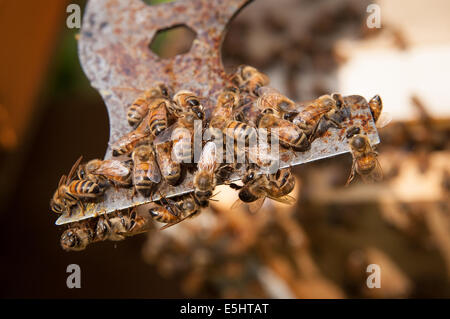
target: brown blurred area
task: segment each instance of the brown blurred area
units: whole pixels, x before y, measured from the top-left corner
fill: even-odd
[[[78,30],[69,30],[65,24],[67,3],[79,3],[83,9],[85,2],[50,0],[37,2],[0,1],[0,31],[3,41],[0,57],[0,219],[3,230],[0,235],[2,285],[0,296],[4,298],[164,298],[187,297],[288,298],[358,298],[450,297],[450,214],[448,196],[450,189],[449,119],[436,117],[427,113],[427,101],[413,96],[416,118],[412,121],[396,121],[380,131],[382,142],[378,149],[386,181],[378,185],[366,185],[358,181],[348,188],[343,188],[351,166],[350,154],[296,167],[297,186],[292,195],[298,199],[298,204],[291,207],[269,201],[256,215],[249,214],[244,207],[230,211],[237,194],[224,187],[220,189],[219,200],[199,216],[162,232],[152,229],[147,236],[141,235],[116,243],[108,242],[93,244],[84,251],[67,253],[59,247],[59,237],[63,229],[54,225],[57,216],[48,209],[49,200],[60,178],[81,154],[87,159],[103,157],[108,140],[108,119],[105,106],[98,93],[90,87],[78,61],[75,36]],[[253,65],[268,73],[281,91],[298,100],[310,98],[336,90],[336,71],[348,57],[337,53],[337,41],[344,38],[362,41],[387,34],[398,34],[401,50],[408,50],[407,41],[394,29],[368,30],[365,26],[367,1],[284,1],[257,0],[245,8],[231,24],[223,48],[224,64],[229,70],[241,63]],[[67,289],[66,284],[66,266],[74,263],[81,266],[82,289]],[[380,289],[368,289],[366,266],[379,263],[382,273]],[[167,36],[166,41],[183,42],[183,35]],[[166,45],[166,50],[176,50],[176,46]]]

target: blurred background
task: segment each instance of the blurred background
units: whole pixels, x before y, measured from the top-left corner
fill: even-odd
[[[297,185],[292,195],[298,199],[297,205],[290,207],[267,200],[262,209],[253,216],[244,209],[229,210],[238,194],[220,186],[219,202],[215,202],[198,217],[159,233],[157,224],[149,233],[118,242],[96,243],[81,252],[64,252],[58,244],[63,228],[54,226],[57,215],[49,211],[49,200],[61,175],[67,171],[81,154],[87,159],[103,157],[108,141],[108,117],[102,98],[89,84],[79,64],[76,39],[77,30],[66,28],[66,6],[75,2],[83,8],[86,2],[53,0],[22,2],[0,0],[0,31],[3,43],[0,53],[0,212],[1,298],[107,298],[237,297],[241,298],[351,298],[450,297],[450,143],[450,100],[447,77],[450,72],[450,21],[446,16],[450,3],[444,0],[422,1],[375,1],[381,8],[381,28],[369,29],[367,6],[374,2],[355,0],[255,0],[231,22],[222,50],[224,64],[228,71],[240,64],[252,65],[269,74],[272,86],[298,101],[337,91],[343,94],[359,94],[368,98],[380,93],[386,111],[392,114],[394,122],[380,130],[379,159],[384,172],[384,182],[367,185],[358,180],[349,187],[344,187],[352,162],[350,154],[295,167]],[[154,40],[149,47],[161,56],[169,56],[188,50],[193,37],[188,31],[174,30]],[[66,288],[66,266],[74,263],[81,266],[82,289]],[[381,268],[381,289],[367,289],[366,266],[377,263]],[[151,5],[160,1],[145,1]]]

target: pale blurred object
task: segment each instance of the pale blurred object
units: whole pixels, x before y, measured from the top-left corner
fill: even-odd
[[[450,2],[443,0],[436,0],[424,2],[420,0],[409,1],[405,0],[392,1],[380,0],[382,26],[377,36],[358,42],[346,40],[340,41],[335,49],[338,55],[345,56],[346,63],[340,66],[338,72],[339,91],[344,94],[349,94],[357,92],[368,97],[378,94],[382,96],[384,104],[384,109],[393,115],[394,120],[412,120],[415,116],[415,111],[412,107],[410,96],[417,95],[427,102],[428,110],[432,116],[437,118],[450,117],[450,96],[444,93],[448,91],[448,75],[450,71],[450,22],[448,15],[450,8]]]

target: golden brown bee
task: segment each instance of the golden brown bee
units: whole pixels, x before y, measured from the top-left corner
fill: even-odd
[[[148,128],[148,120],[151,114],[147,114],[145,118],[137,128],[118,139],[116,142],[111,145],[112,153],[113,156],[117,156],[130,154],[134,150],[136,146],[143,143],[148,142],[150,143],[153,139],[153,135],[152,137],[150,131]]]
[[[124,239],[128,236],[132,236],[147,231],[149,228],[151,219],[150,216],[144,216],[138,215],[133,209],[131,211],[125,214],[118,212],[111,217],[106,216],[108,215],[101,216],[97,219],[91,219],[73,224],[62,234],[60,242],[63,249],[67,251],[77,251],[84,250],[89,244],[100,241],[108,240],[115,241],[119,241]]]
[[[351,135],[349,144],[352,152],[353,162],[350,175],[347,181],[346,186],[354,179],[356,173],[358,173],[365,182],[373,181],[377,181],[377,182],[382,180],[382,170],[377,158],[378,153],[374,151],[371,145],[367,136],[360,134],[356,134],[352,136]],[[348,136],[352,134],[348,134]]]
[[[194,195],[202,207],[208,204],[209,199],[212,195],[217,183],[216,176],[216,171],[218,167],[218,163],[216,159],[216,144],[213,142],[207,142],[203,148],[198,164],[198,169],[195,174],[193,182],[194,188]]]
[[[150,217],[138,215],[133,209],[131,211],[125,214],[118,212],[112,217],[109,217],[106,215],[100,217],[97,223],[95,232],[96,240],[103,241],[105,240],[116,241],[124,240],[126,237],[136,235],[143,232],[147,231],[149,229],[150,221]]]
[[[258,90],[260,87],[267,86],[270,82],[269,77],[263,73],[262,73],[255,68],[250,66],[242,65],[237,68],[235,73],[230,77],[230,81],[235,85],[241,90],[246,91],[257,96],[258,94]]]
[[[111,160],[104,160],[94,159],[85,164],[80,165],[78,169],[78,176],[80,180],[89,180],[98,184],[102,186],[106,186],[105,183],[107,181],[111,182],[114,186],[128,187],[131,183],[131,173],[129,168],[124,162],[117,160],[109,159]]]
[[[172,103],[168,99],[164,98],[156,98],[151,101],[149,105],[149,112],[147,122],[148,128],[153,136],[157,136],[168,127],[169,122],[168,113],[173,107]]]
[[[89,221],[85,221],[74,224],[61,235],[60,243],[62,248],[67,251],[79,251],[83,250],[90,244],[95,241],[95,231],[91,225]]]
[[[176,104],[175,108],[176,108],[175,113],[177,115],[191,111],[195,113],[199,119],[204,119],[204,108],[200,101],[199,97],[196,96],[193,92],[186,90],[180,90],[174,95],[173,99]]]
[[[294,113],[299,111],[299,105],[298,105],[277,90],[273,88],[267,87],[261,87],[258,91],[259,96],[255,103],[257,108],[262,112],[269,108],[274,109],[279,112],[284,113]]]
[[[187,218],[190,218],[200,213],[201,207],[198,202],[192,194],[181,196],[178,200],[166,199],[163,196],[160,201],[161,205],[156,206],[149,209],[149,212],[153,219],[157,221],[163,223],[167,224],[160,229],[162,230],[172,226],[182,221]]]
[[[233,109],[238,106],[240,101],[239,90],[235,87],[227,87],[220,93],[217,100],[217,104],[212,114],[212,119],[217,117],[222,119],[224,118],[228,118],[232,117]]]
[[[182,169],[180,163],[174,160],[172,156],[173,141],[169,140],[164,142],[154,144],[157,162],[162,176],[168,184],[175,186],[180,182],[181,178]]]
[[[277,136],[279,140],[280,144],[288,148],[291,148],[296,151],[305,151],[309,149],[310,143],[306,134],[296,125],[287,120],[281,119],[273,109],[267,109],[265,114],[262,115],[258,122],[258,128],[263,128],[268,130],[268,136]]]
[[[351,116],[349,106],[347,106],[340,94],[333,94],[332,96],[326,95],[322,96],[315,100],[314,100],[305,107],[292,118],[292,122],[301,128],[309,138],[311,142],[316,137],[324,133],[331,127],[341,128],[340,123]]]
[[[145,116],[148,112],[150,103],[153,99],[162,97],[166,98],[170,98],[169,94],[169,89],[166,85],[162,83],[158,83],[158,84],[146,91],[141,94],[128,108],[127,113],[127,117],[128,123],[132,126],[137,126],[143,120]]]
[[[86,198],[94,198],[102,195],[103,189],[97,184],[91,181],[85,180],[72,180],[73,177],[83,157],[80,157],[71,169],[68,175],[63,175],[60,180],[57,188],[50,202],[51,210],[57,213],[62,213],[66,211],[70,213],[70,208],[75,205],[78,205],[82,212],[84,212],[84,207],[80,200]]]
[[[211,120],[209,125],[210,129],[216,129],[221,131],[226,135],[232,138],[235,142],[240,141],[247,143],[252,140],[256,142],[257,133],[255,128],[245,123],[233,119],[232,114],[234,109],[239,103],[239,96],[237,91],[233,88],[227,88],[219,95],[217,104],[213,112]]]
[[[180,163],[192,163],[194,154],[193,149],[193,139],[194,135],[195,121],[201,121],[204,119],[204,115],[203,111],[195,111],[191,110],[186,112],[181,113],[177,121],[173,126],[169,128],[169,132],[171,132],[171,138],[173,142],[172,153],[176,162]]]
[[[133,164],[134,162],[133,171],[133,181],[136,192],[137,191],[147,198],[150,194],[154,186],[158,184],[161,180],[161,174],[157,165],[154,152],[151,146],[147,145],[141,145],[134,150],[132,154]]]
[[[382,101],[380,96],[379,95],[375,95],[368,103],[373,117],[375,123],[376,123],[381,114],[383,105],[382,106]]]
[[[283,169],[279,170],[274,174],[267,175],[265,174],[258,174],[255,169],[250,169],[242,179],[243,187],[233,183],[229,185],[234,189],[239,190],[239,199],[232,205],[232,210],[243,203],[248,203],[250,212],[254,213],[258,211],[263,204],[266,197],[285,204],[292,204],[296,201],[294,198],[288,195],[295,187],[295,179],[292,175],[289,169]]]
[[[382,128],[386,126],[391,122],[392,118],[391,114],[387,112],[383,112],[383,104],[380,96],[379,95],[375,95],[368,103],[375,123],[377,128]]]

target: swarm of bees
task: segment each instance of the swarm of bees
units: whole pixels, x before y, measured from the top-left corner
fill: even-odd
[[[132,196],[139,194],[151,198],[157,192],[160,196],[146,214],[138,214],[133,210],[101,216],[70,224],[61,237],[61,246],[66,250],[83,250],[89,243],[105,240],[117,240],[146,231],[153,220],[164,223],[163,229],[199,214],[214,198],[216,185],[227,184],[239,192],[239,199],[232,207],[246,203],[251,213],[259,210],[266,197],[285,204],[293,204],[295,200],[289,194],[296,184],[289,168],[279,169],[273,173],[262,172],[263,161],[248,161],[244,164],[227,161],[218,150],[217,132],[234,141],[234,155],[241,154],[248,160],[258,155],[258,150],[251,147],[249,141],[258,137],[259,129],[265,129],[269,138],[278,140],[282,148],[297,152],[308,151],[315,139],[320,138],[328,129],[342,129],[341,123],[351,118],[351,106],[346,103],[340,94],[325,95],[311,101],[296,103],[269,86],[269,77],[251,66],[240,66],[228,79],[228,84],[217,97],[217,102],[208,119],[205,114],[203,98],[188,90],[181,90],[175,93],[165,83],[158,83],[138,97],[127,109],[127,121],[133,130],[111,145],[113,158],[105,160],[95,159],[83,164],[81,156],[73,166],[68,175],[63,175],[50,202],[51,211],[70,214],[73,208],[78,207],[83,215],[86,203],[100,201],[107,187],[132,189]],[[358,127],[351,127],[346,134],[353,156],[353,164],[348,184],[357,172],[365,180],[380,180],[381,170],[369,140]],[[183,182],[185,170],[193,171],[193,192],[173,198],[166,198],[157,190],[162,182],[175,186]],[[202,141],[198,163],[194,163],[194,128],[197,122],[201,123],[201,130],[210,132],[211,139]],[[377,95],[368,103],[375,121],[380,117],[382,106],[381,98]],[[228,182],[227,178],[243,164],[247,173],[241,178],[242,185]],[[240,147],[240,140],[245,147]]]

